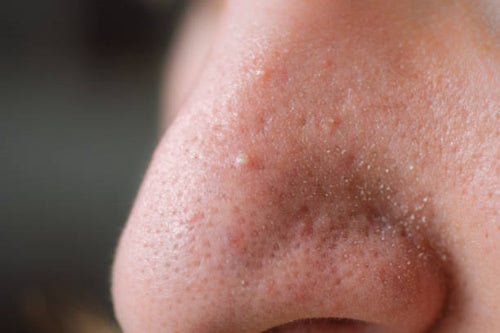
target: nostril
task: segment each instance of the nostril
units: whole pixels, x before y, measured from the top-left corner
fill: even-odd
[[[343,318],[308,318],[304,319],[300,319],[277,326],[265,331],[264,333],[321,333],[325,332],[348,333],[377,332],[381,332],[384,330],[380,326],[360,321]]]

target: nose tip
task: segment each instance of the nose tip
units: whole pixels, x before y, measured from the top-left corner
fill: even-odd
[[[272,329],[290,329],[306,318],[343,318],[365,323],[386,331],[422,332],[439,316],[445,298],[444,275],[428,236],[413,220],[433,216],[424,209],[405,209],[417,201],[413,190],[404,191],[409,182],[399,179],[395,171],[386,167],[390,159],[379,153],[385,141],[374,143],[377,129],[368,117],[357,117],[354,105],[366,97],[355,99],[349,87],[344,101],[341,86],[330,90],[335,65],[320,61],[321,47],[311,62],[309,44],[299,37],[287,44],[278,40],[276,31],[254,26],[248,15],[234,15],[264,34],[253,34],[250,43],[241,42],[236,32],[226,40],[215,42],[213,54],[222,55],[204,73],[184,110],[159,144],[120,242],[113,271],[113,294],[117,316],[125,332],[257,332]],[[267,10],[267,17],[273,13],[272,6],[253,7],[253,2],[241,2],[251,10]],[[254,43],[263,59],[251,59]],[[292,59],[287,58],[285,50],[297,46]],[[324,33],[312,21],[309,32]],[[354,81],[349,74],[338,76],[349,84]],[[310,75],[311,68],[317,72],[322,75]],[[360,128],[370,135],[360,135]],[[307,16],[295,18],[305,21]],[[307,62],[307,70],[300,66]]]
[[[183,118],[167,135],[157,150],[121,240],[114,267],[113,290],[117,315],[126,332],[256,332],[282,327],[287,323],[307,318],[344,318],[358,321],[390,331],[421,332],[437,318],[443,304],[446,291],[440,266],[423,234],[395,222],[404,218],[389,210],[381,201],[382,191],[377,195],[379,171],[369,175],[353,173],[356,158],[340,151],[325,164],[313,151],[297,151],[292,139],[279,146],[288,158],[276,155],[268,144],[255,143],[249,150],[249,137],[228,129],[229,136],[222,137],[207,123],[194,130],[188,116]],[[362,190],[373,195],[365,202],[354,198]],[[383,224],[381,216],[390,221]]]

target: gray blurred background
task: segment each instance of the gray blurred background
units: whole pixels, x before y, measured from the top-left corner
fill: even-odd
[[[159,99],[159,85],[165,52],[180,17],[186,6],[183,1],[99,0],[60,0],[24,1],[2,0],[0,16],[1,49],[0,54],[0,210],[1,236],[0,332],[54,332],[113,331],[113,325],[83,329],[73,322],[65,323],[73,313],[81,321],[112,322],[109,288],[109,271],[116,242],[157,139],[157,114]]]

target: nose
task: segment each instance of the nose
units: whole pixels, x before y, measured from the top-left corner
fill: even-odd
[[[373,64],[367,65],[366,54],[339,37],[353,29],[346,20],[357,12],[347,12],[343,2],[321,1],[314,3],[299,1],[233,1],[227,5],[211,55],[196,87],[176,120],[158,146],[120,241],[113,272],[113,292],[118,319],[126,332],[222,332],[305,331],[306,327],[320,331],[345,330],[354,332],[364,327],[371,331],[420,332],[429,328],[440,315],[446,295],[444,275],[428,232],[416,220],[429,224],[433,214],[428,197],[413,186],[412,179],[399,167],[403,163],[388,150],[387,132],[395,118],[383,112],[381,92],[374,88],[362,91],[354,89],[355,76],[363,72],[368,83],[376,83]],[[376,111],[363,117],[360,113],[368,101]],[[391,64],[382,55],[375,66],[381,70]],[[387,124],[380,127],[380,118]]]

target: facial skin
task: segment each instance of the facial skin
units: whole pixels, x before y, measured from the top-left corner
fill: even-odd
[[[500,38],[498,2],[420,1],[298,1],[260,1],[228,0],[219,11],[207,56],[188,58],[189,50],[202,50],[198,33],[186,33],[170,82],[180,82],[170,97],[177,116],[159,143],[122,236],[114,264],[112,289],[117,318],[125,332],[260,332],[273,328],[278,332],[342,332],[500,332],[500,162]],[[308,318],[345,318],[353,321],[317,320],[299,321]]]

